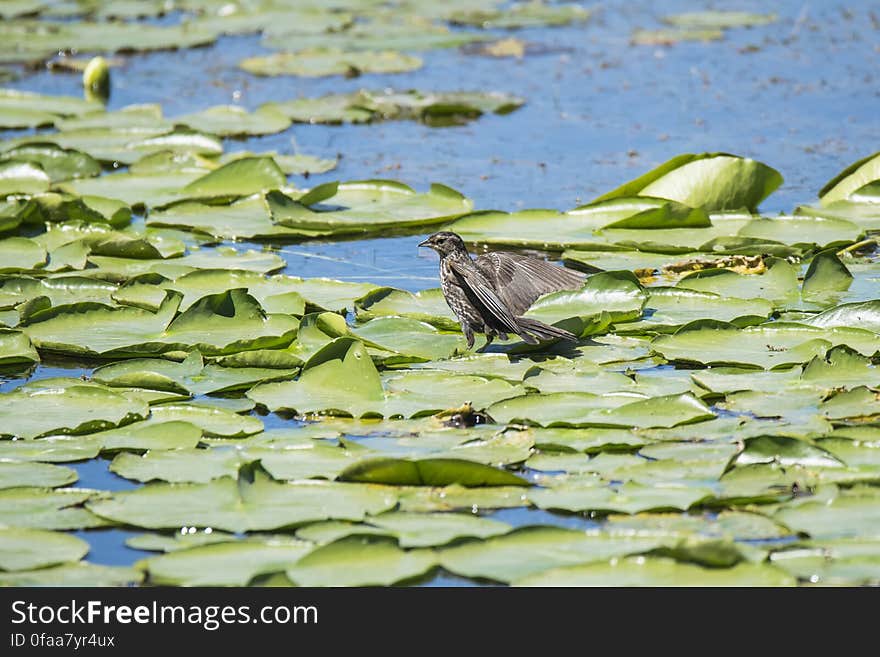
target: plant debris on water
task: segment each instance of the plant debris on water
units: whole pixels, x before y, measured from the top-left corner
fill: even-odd
[[[527,586],[880,584],[880,155],[871,144],[820,189],[805,189],[786,213],[761,211],[789,173],[748,154],[687,148],[665,161],[635,162],[613,189],[565,205],[549,196],[544,207],[496,207],[434,179],[406,184],[345,153],[352,135],[400,130],[417,150],[421,131],[442,131],[468,141],[531,108],[505,74],[544,52],[538,38],[565,29],[593,33],[597,10],[568,3],[449,2],[230,2],[14,3],[0,7],[0,62],[21,72],[23,83],[0,91],[0,472],[0,585],[251,585],[358,586],[424,583],[446,572],[475,581]],[[471,350],[432,275],[405,287],[360,245],[383,243],[415,249],[416,237],[445,228],[461,235],[473,252],[520,248],[589,274],[581,288],[543,295],[524,315],[575,334],[576,342],[525,343],[516,337]],[[279,76],[271,94],[252,104],[121,103],[29,89],[34,67],[67,52],[72,59],[54,70],[82,70],[76,55],[107,53],[115,85],[125,89],[128,66],[146,51],[214,47],[248,38],[247,56],[223,64],[257,86],[261,76]],[[632,43],[710,49],[739,30],[768,35],[783,19],[776,15],[702,10],[662,16],[662,27],[636,26]],[[459,56],[498,69],[496,89],[448,88],[412,84],[438,53],[470,44]],[[115,547],[129,564],[106,566],[93,539],[110,527],[137,533]],[[306,154],[292,134],[339,134],[337,153]],[[326,263],[333,277],[298,270],[295,258]],[[457,155],[436,151],[438,178]],[[105,473],[95,481],[82,464],[98,465]]]

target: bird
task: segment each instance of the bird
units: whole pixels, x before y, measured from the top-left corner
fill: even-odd
[[[585,283],[586,275],[539,259],[509,252],[489,252],[472,259],[461,236],[451,231],[441,231],[430,236],[417,246],[432,248],[440,257],[440,274],[441,288],[447,304],[459,320],[469,348],[473,349],[475,332],[484,333],[487,340],[485,347],[489,346],[496,337],[506,341],[509,334],[514,334],[530,345],[557,339],[576,341],[576,336],[565,330],[522,316],[537,298],[550,292],[579,289]]]

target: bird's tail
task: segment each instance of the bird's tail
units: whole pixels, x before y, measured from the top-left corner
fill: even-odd
[[[535,344],[539,341],[549,341],[559,339],[570,341],[576,341],[577,337],[573,334],[563,329],[554,326],[548,325],[540,321],[523,317],[517,317],[516,320],[520,330],[517,333],[524,341],[530,344]]]

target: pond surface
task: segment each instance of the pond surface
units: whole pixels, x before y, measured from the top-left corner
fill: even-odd
[[[476,209],[514,211],[529,208],[568,209],[587,202],[680,153],[729,152],[763,161],[782,173],[786,182],[760,206],[764,214],[790,213],[798,204],[813,203],[822,184],[850,163],[877,150],[880,139],[880,24],[876,2],[773,2],[780,19],[771,25],[727,30],[722,41],[633,46],[630,38],[634,29],[658,29],[661,14],[719,8],[763,12],[766,2],[711,3],[627,1],[606,1],[587,24],[517,30],[514,35],[532,45],[523,59],[483,57],[458,48],[422,52],[425,67],[411,73],[340,78],[255,77],[236,68],[242,58],[270,52],[256,36],[225,36],[209,47],[131,55],[113,74],[108,110],[138,103],[160,103],[167,118],[230,102],[252,110],[264,102],[375,88],[502,91],[526,98],[524,107],[506,116],[488,115],[462,126],[436,128],[409,121],[337,126],[297,124],[280,134],[257,138],[224,140],[226,150],[298,152],[341,159],[336,170],[306,178],[292,176],[293,183],[303,189],[326,181],[393,178],[422,191],[435,181],[451,186],[473,200]],[[374,283],[414,291],[437,287],[437,258],[431,251],[417,248],[424,235],[357,240],[311,241],[272,248],[288,263],[284,274]],[[151,553],[126,547],[123,542],[140,532],[116,529],[75,532],[91,544],[90,562],[125,566]],[[35,92],[80,96],[82,89],[79,74],[31,70],[5,86]],[[488,515],[516,527],[537,524],[580,529],[598,526],[589,518],[532,509],[507,509]],[[139,486],[109,471],[108,458],[71,464],[80,478],[76,486],[113,491]],[[38,367],[30,378],[90,375],[91,367],[64,361]],[[472,581],[444,571],[424,583],[442,586],[472,585]],[[12,390],[23,378],[0,379],[0,391]],[[263,418],[268,428],[288,423],[275,415]],[[232,243],[238,249],[263,249],[262,243]],[[173,14],[156,22],[172,23],[180,18]]]

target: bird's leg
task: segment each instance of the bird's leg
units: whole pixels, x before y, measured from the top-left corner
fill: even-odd
[[[470,326],[466,323],[462,323],[462,330],[467,340],[468,349],[473,349],[474,344],[475,340],[474,333]]]
[[[490,333],[486,333],[486,342],[478,351],[482,353],[486,351],[493,341],[495,336]]]

